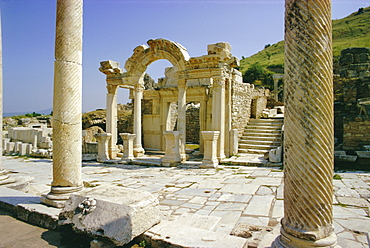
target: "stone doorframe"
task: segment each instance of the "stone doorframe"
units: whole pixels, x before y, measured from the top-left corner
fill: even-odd
[[[225,42],[208,45],[208,54],[200,57],[191,58],[185,48],[181,45],[175,42],[163,39],[156,39],[147,41],[147,45],[140,45],[133,50],[133,54],[126,62],[124,67],[126,71],[118,67],[120,63],[109,60],[101,62],[101,66],[99,70],[106,75],[106,79],[108,92],[107,97],[107,132],[112,132],[112,138],[109,145],[109,154],[111,159],[116,158],[118,150],[116,145],[117,139],[117,111],[116,107],[117,103],[116,96],[118,87],[126,88],[130,89],[131,96],[134,100],[134,134],[136,134],[136,138],[134,142],[134,153],[135,157],[139,157],[143,155],[144,151],[141,138],[142,136],[141,102],[143,98],[144,84],[144,76],[147,69],[150,64],[158,60],[163,59],[168,60],[173,66],[173,73],[171,75],[171,85],[162,85],[160,90],[166,90],[167,88],[177,88],[178,115],[177,128],[181,133],[181,155],[185,160],[186,128],[186,104],[188,88],[192,88],[196,87],[205,89],[206,98],[210,100],[207,104],[203,104],[208,109],[210,104],[212,110],[207,120],[211,123],[204,126],[212,131],[220,131],[217,156],[219,160],[225,157],[225,147],[228,148],[228,135],[231,121],[224,118],[231,118],[229,113],[224,113],[231,108],[224,106],[228,104],[229,95],[225,92],[226,84],[232,82],[234,70],[233,67],[239,66],[239,60],[230,54],[231,46]]]

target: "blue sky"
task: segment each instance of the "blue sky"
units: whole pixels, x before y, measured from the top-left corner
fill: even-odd
[[[83,112],[105,107],[106,84],[104,75],[98,71],[100,61],[111,59],[120,62],[121,68],[132,54],[132,50],[138,45],[145,44],[148,39],[165,38],[182,44],[192,57],[207,54],[207,45],[223,41],[229,42],[232,47],[232,53],[239,58],[252,55],[263,49],[265,44],[272,44],[284,39],[284,0],[255,1],[243,0],[84,0],[83,66]],[[3,112],[32,112],[52,108],[54,47],[56,0],[0,0],[2,16],[3,50]],[[370,0],[332,0],[332,17],[339,20],[362,7],[370,6]],[[147,72],[155,79],[163,75],[164,68],[170,66],[169,62],[161,60],[150,65]],[[120,89],[117,102],[124,103],[128,102],[128,90]]]

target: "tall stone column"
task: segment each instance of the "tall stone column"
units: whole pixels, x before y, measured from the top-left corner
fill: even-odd
[[[0,17],[0,137],[2,140],[3,136],[2,130],[3,128],[3,82],[2,63],[2,31],[1,18],[1,14]],[[8,177],[6,170],[5,170],[1,167],[2,153],[3,149],[2,148],[2,143],[4,142],[0,142],[0,185],[5,182]]]
[[[116,158],[119,151],[116,144],[117,144],[117,90],[118,86],[114,85],[109,85],[108,83],[107,87],[108,93],[107,92],[106,103],[106,132],[112,134],[111,138],[109,140],[108,147],[108,151],[110,159],[114,159]]]
[[[333,175],[333,148],[334,144],[333,135],[333,79],[332,56],[332,33],[331,0],[286,0],[285,5],[285,115],[284,168],[284,217],[282,221],[281,234],[274,243],[275,247],[336,247],[336,236],[333,231],[333,187],[332,183]]]
[[[213,87],[212,110],[212,123],[213,131],[218,131],[220,132],[217,144],[217,157],[219,161],[225,158],[224,146],[225,142],[225,82],[223,78],[213,78]]]
[[[144,87],[141,83],[136,83],[134,91],[135,90],[134,95],[135,93],[134,104],[134,133],[136,136],[136,138],[134,142],[134,155],[135,157],[139,157],[143,156],[145,152],[142,146],[142,132],[141,107],[141,103],[143,96]]]
[[[182,79],[178,81],[178,116],[177,129],[181,134],[180,152],[182,160],[186,160],[186,147],[185,149],[186,143],[186,80]]]
[[[81,119],[82,111],[82,10],[83,0],[57,0],[56,29],[55,54],[54,71],[54,91],[53,114],[53,179],[50,193],[43,199],[43,203],[60,208],[64,206],[64,202],[68,199],[70,193],[81,190],[83,186],[81,178],[82,136],[82,123]]]

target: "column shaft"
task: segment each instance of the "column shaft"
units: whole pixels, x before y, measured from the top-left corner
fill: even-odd
[[[185,149],[186,141],[186,82],[185,80],[181,80],[178,84],[178,116],[177,129],[181,134],[180,155],[181,153],[182,160],[186,160],[186,147]]]
[[[2,62],[2,33],[1,18],[1,14],[0,17],[0,136],[2,140],[3,134],[2,132],[3,128],[3,81]],[[0,152],[1,150],[0,157],[0,186],[2,181],[8,178],[7,172],[1,167],[2,153],[3,148],[2,147],[2,143],[4,142],[0,142]]]
[[[108,144],[108,151],[110,159],[114,159],[117,157],[118,149],[116,143],[117,145],[117,90],[118,86],[114,85],[107,85],[107,89],[108,91],[106,101],[106,132],[112,134]]]
[[[217,157],[219,161],[224,158],[225,158],[224,148],[225,140],[225,83],[223,78],[214,78],[213,81],[213,89],[212,112],[212,123],[213,131],[218,131],[220,132],[217,144]]]
[[[134,142],[134,155],[135,157],[139,157],[144,155],[144,150],[142,146],[142,123],[141,116],[142,118],[141,111],[141,102],[143,97],[143,93],[144,87],[139,83],[138,82],[135,86],[134,110],[134,133],[136,136],[136,138]]]
[[[285,27],[285,122],[284,159],[284,216],[282,223],[281,235],[274,244],[278,247],[334,247],[337,240],[332,227],[333,211],[332,205],[333,193],[332,179],[333,175],[333,85],[332,52],[331,39],[332,35],[331,0],[286,0]]]
[[[82,0],[57,0],[57,7],[56,33],[55,50],[54,77],[53,122],[53,178],[51,191],[46,197],[43,202],[56,207],[64,207],[64,200],[68,199],[70,193],[82,189],[81,170],[82,142],[82,123],[81,119],[82,107]]]

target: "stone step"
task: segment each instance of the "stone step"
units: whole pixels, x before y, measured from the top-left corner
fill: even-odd
[[[267,133],[276,133],[280,134],[282,131],[282,129],[268,129],[270,130],[262,129],[246,129],[243,134],[245,135],[253,133],[260,133],[258,134]]]
[[[239,147],[243,149],[251,149],[264,150],[268,151],[270,150],[278,147],[278,145],[264,145],[260,144],[262,145],[252,144],[240,144]]]
[[[267,126],[263,125],[265,126],[257,125],[247,125],[247,128],[246,126],[245,130],[256,129],[271,130],[281,130],[282,128],[282,126],[280,125],[269,125]]]
[[[268,141],[264,140],[254,140],[248,139],[250,140],[241,140],[239,143],[239,147],[241,148],[245,145],[249,145],[247,144],[254,145],[270,145],[279,146],[281,145],[281,141],[272,141],[266,140]]]
[[[247,135],[245,136],[243,135],[239,142],[241,143],[245,142],[249,140],[255,140],[266,141],[270,141],[281,142],[282,140],[281,135],[280,137],[280,133],[279,135],[269,135],[265,136],[255,135]]]
[[[252,149],[240,149],[239,147],[238,152],[241,153],[256,154],[266,154],[264,153],[268,152],[268,150]]]
[[[250,119],[250,122],[276,122],[283,123],[284,119],[282,118],[275,118],[273,119]]]

